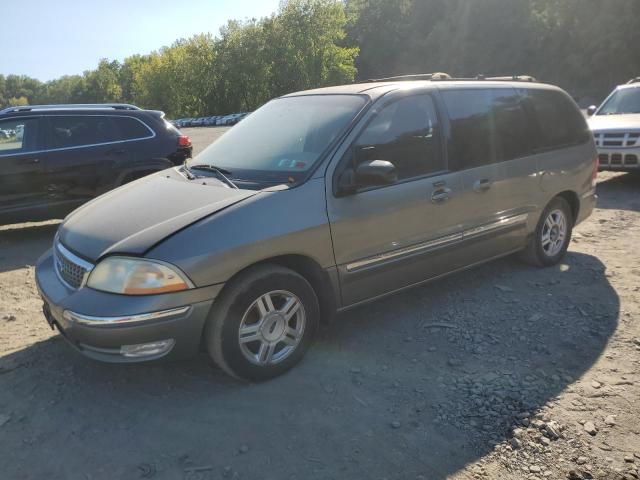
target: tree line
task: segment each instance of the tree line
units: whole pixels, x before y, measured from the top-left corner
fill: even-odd
[[[640,0],[457,0],[284,0],[276,13],[268,17],[244,21],[229,21],[216,36],[203,34],[180,40],[149,54],[131,56],[121,61],[102,59],[95,69],[45,82],[19,75],[0,75],[0,106],[51,103],[87,103],[124,102],[165,111],[170,117],[195,116],[253,110],[271,98],[293,91],[390,75],[444,71],[456,76],[531,74],[545,81],[563,86],[582,102],[599,101],[613,86],[640,74],[640,31],[637,20],[640,16]]]
[[[616,85],[640,75],[640,50],[637,46],[640,39],[640,0],[347,0],[347,6],[352,22],[348,29],[348,42],[360,46],[360,53],[355,63],[362,79],[403,72],[425,72],[444,71],[459,76],[529,74],[544,81],[560,85],[579,99],[596,101],[601,99]]]

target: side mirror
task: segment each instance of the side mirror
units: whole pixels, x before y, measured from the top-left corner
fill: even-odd
[[[593,105],[592,105],[588,107],[587,111],[587,115],[589,116],[593,116],[597,110],[597,106]]]
[[[395,183],[398,179],[396,169],[394,164],[390,162],[382,160],[374,160],[361,163],[355,170],[351,169],[345,170],[340,176],[338,183],[338,195],[343,196],[353,194],[357,192],[359,188],[388,185]]]
[[[373,160],[360,163],[355,170],[355,182],[359,187],[378,186],[387,185],[395,183],[398,179],[396,169],[394,164],[388,161],[382,160]]]

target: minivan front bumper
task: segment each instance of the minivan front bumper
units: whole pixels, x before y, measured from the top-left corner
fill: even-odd
[[[65,285],[56,274],[52,252],[48,251],[39,260],[36,267],[36,284],[44,303],[43,312],[50,326],[55,327],[74,348],[86,356],[101,361],[116,363],[127,363],[154,360],[164,357],[173,359],[186,357],[196,354],[200,348],[203,329],[213,302],[223,286],[218,285],[159,295],[137,296],[120,295],[97,291],[87,287],[74,290]]]

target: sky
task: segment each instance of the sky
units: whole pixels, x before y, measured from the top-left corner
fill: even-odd
[[[178,39],[206,32],[218,34],[219,28],[232,19],[242,20],[267,16],[276,11],[280,0],[29,0],[23,1],[1,1],[2,21],[0,27],[0,74],[22,74],[45,81],[65,75],[80,74],[86,70],[95,68],[101,58],[121,60],[133,54],[144,54],[170,44]]]

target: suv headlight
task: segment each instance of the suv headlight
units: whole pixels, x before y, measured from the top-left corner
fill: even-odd
[[[193,288],[193,285],[186,276],[175,267],[163,262],[152,260],[114,256],[105,258],[91,272],[87,282],[88,287],[98,290],[113,293],[129,295],[148,295],[179,291]]]

